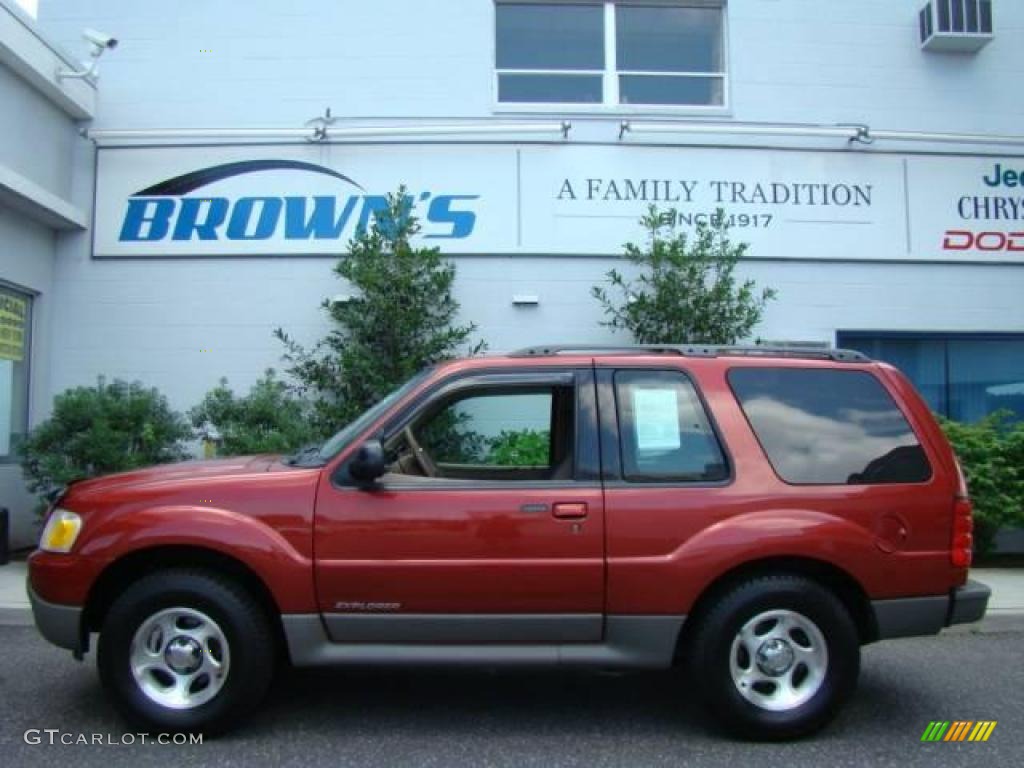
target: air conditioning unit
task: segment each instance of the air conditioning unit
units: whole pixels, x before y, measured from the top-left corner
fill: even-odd
[[[922,50],[944,52],[975,53],[993,39],[992,13],[992,0],[929,0],[919,13],[919,27]]]

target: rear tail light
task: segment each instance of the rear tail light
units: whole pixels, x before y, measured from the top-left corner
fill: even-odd
[[[957,498],[954,504],[954,516],[952,529],[951,554],[951,563],[958,568],[968,568],[972,562],[973,540],[973,513],[971,501],[966,498]]]

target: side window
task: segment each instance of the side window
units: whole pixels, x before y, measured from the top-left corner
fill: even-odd
[[[451,479],[499,480],[538,480],[571,478],[573,474],[574,416],[574,386],[513,387],[483,387],[460,393],[423,415],[410,426],[413,445],[397,445],[395,472]]]
[[[728,475],[724,454],[693,385],[683,373],[668,371],[623,370],[615,373],[615,386],[619,423],[620,447],[625,480],[636,482],[704,482],[724,480]]]
[[[798,368],[735,368],[728,373],[728,380],[744,412],[775,471],[784,481],[795,484],[874,484],[924,482],[931,476],[931,470],[917,437],[892,398],[877,379],[869,372]]]

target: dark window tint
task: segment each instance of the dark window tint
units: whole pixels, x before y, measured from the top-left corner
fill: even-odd
[[[814,369],[737,368],[729,372],[729,382],[776,472],[784,481],[796,484],[876,484],[926,481],[931,473],[925,455],[911,428],[891,397],[874,376],[866,372]]]
[[[682,373],[667,371],[620,371],[614,376],[619,419],[620,443],[624,477],[628,480],[638,482],[694,482],[723,480],[727,478],[727,469],[723,452],[710,426],[708,418],[691,382]]]

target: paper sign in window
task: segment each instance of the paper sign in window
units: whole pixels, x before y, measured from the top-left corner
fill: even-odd
[[[19,361],[23,360],[27,304],[26,300],[7,295],[0,295],[0,359],[6,360]]]
[[[632,391],[634,426],[638,451],[659,451],[674,450],[681,447],[678,416],[679,410],[678,395],[676,389],[643,389],[637,388]]]

